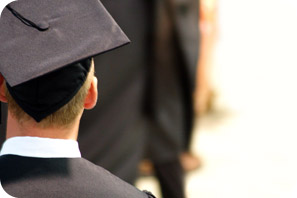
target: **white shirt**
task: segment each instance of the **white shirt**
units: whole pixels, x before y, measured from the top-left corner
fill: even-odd
[[[31,137],[14,137],[6,140],[3,145],[0,154],[0,156],[9,154],[22,156],[26,157],[49,158],[80,158],[81,154],[79,149],[78,142],[74,140],[58,139],[47,138]]]

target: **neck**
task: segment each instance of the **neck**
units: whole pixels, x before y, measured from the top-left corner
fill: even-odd
[[[79,128],[79,124],[80,116],[70,125],[66,127],[56,127],[42,128],[38,127],[38,123],[33,120],[33,119],[25,123],[20,124],[11,114],[9,111],[8,113],[6,139],[19,136],[24,136],[39,137],[44,138],[65,139],[69,139],[76,140],[77,138]]]

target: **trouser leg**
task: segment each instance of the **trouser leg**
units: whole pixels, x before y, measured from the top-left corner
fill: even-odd
[[[159,180],[163,198],[185,198],[184,185],[184,174],[180,162],[178,158],[176,158],[176,159],[169,162],[161,163],[154,164],[154,165],[156,176]]]

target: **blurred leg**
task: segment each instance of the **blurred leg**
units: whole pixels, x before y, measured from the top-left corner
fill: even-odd
[[[154,164],[155,172],[156,176],[158,179],[160,184],[163,197],[164,198],[183,198],[185,197],[184,186],[184,180],[183,178],[184,176],[182,167],[178,158],[175,158],[177,159],[164,163],[158,163]]]

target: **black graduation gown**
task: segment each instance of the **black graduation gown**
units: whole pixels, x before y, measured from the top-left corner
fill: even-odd
[[[76,198],[140,198],[149,198],[153,196],[148,193],[142,192],[134,187],[118,178],[102,168],[97,166],[82,158],[42,158],[24,157],[13,155],[4,155],[0,157],[0,178],[2,186],[6,192],[12,196],[20,198],[63,198],[67,197]]]

